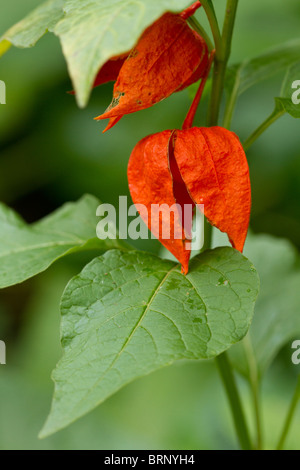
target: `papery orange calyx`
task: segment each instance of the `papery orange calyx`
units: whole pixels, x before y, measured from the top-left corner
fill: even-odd
[[[97,75],[94,83],[93,88],[112,81],[116,81],[123,65],[129,54],[129,52],[113,57],[102,66]]]
[[[130,192],[134,203],[142,218],[151,231],[161,242],[178,260],[181,264],[184,272],[188,273],[188,266],[190,255],[190,250],[185,248],[185,244],[186,237],[182,226],[180,214],[178,213],[176,205],[177,201],[174,192],[174,185],[176,185],[176,181],[174,182],[170,168],[169,157],[169,151],[172,150],[172,131],[168,130],[147,137],[141,140],[134,149],[131,155],[128,166],[128,179]],[[167,222],[169,230],[167,238],[163,234],[163,230]],[[159,207],[162,209],[158,216],[154,212]],[[146,214],[140,209],[141,205],[147,209]],[[174,208],[173,217],[170,217],[170,208]],[[179,234],[179,238],[175,238],[175,233]]]
[[[173,93],[181,90],[203,77],[207,68],[208,58],[208,48],[203,38],[190,28],[185,20],[180,15],[166,13],[149,27],[145,31],[135,47],[130,53],[121,67],[114,87],[113,98],[112,102],[104,114],[95,119],[100,120],[109,118],[115,120],[109,123],[109,128],[124,115],[147,108],[169,96]]]
[[[93,87],[97,87],[103,84],[107,83],[111,81],[116,81],[123,65],[125,61],[128,57],[130,53],[130,51],[113,57],[104,64],[99,71],[94,82]],[[197,1],[181,13],[179,15],[182,19],[187,20],[190,16],[194,15],[197,10],[201,7],[201,3]]]
[[[99,71],[92,87],[97,87],[108,82],[117,80],[119,73],[125,61],[129,57],[130,51],[113,57],[104,64]],[[202,6],[200,2],[201,1],[197,1],[189,7],[183,11],[179,15],[182,19],[187,20],[190,16],[194,15],[197,10]]]
[[[183,11],[179,16],[185,20],[187,19],[191,16],[195,14],[195,13],[202,5],[200,1],[197,1]]]
[[[227,234],[233,247],[240,251],[243,249],[248,229],[251,205],[251,191],[248,166],[246,156],[237,136],[233,133],[221,127],[203,128],[194,127],[189,129],[170,131],[166,131],[147,137],[137,144],[130,157],[128,168],[128,177],[130,192],[135,205],[143,204],[147,209],[147,216],[142,218],[154,234],[160,241],[181,263],[183,272],[187,274],[190,255],[189,241],[192,224],[192,219],[180,217],[176,210],[171,225],[171,237],[167,239],[163,237],[161,227],[165,223],[170,223],[167,208],[176,203],[184,210],[184,204],[203,205],[203,211],[209,222]],[[162,212],[160,220],[160,227],[151,225],[153,208],[152,204],[165,204],[166,208]],[[176,229],[181,235],[180,240],[172,236]]]
[[[248,162],[244,150],[236,134],[224,128],[216,126],[209,128],[199,128],[195,127],[176,132],[176,141],[174,147],[174,153],[177,164],[188,191],[195,204],[204,204],[204,213],[210,223],[221,231],[226,232],[233,247],[242,252],[248,230],[251,206],[251,191]]]

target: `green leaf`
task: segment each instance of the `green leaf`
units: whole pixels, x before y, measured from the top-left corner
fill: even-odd
[[[116,55],[121,54],[132,49],[142,33],[147,27],[167,11],[178,12],[192,4],[191,0],[81,0],[48,0],[4,34],[0,40],[0,56],[6,52],[12,44],[21,48],[33,46],[48,31],[54,32],[60,39],[76,94],[76,98],[80,107],[86,106],[94,80],[100,68],[107,60]]]
[[[246,152],[257,138],[265,132],[268,128],[271,125],[286,113],[290,114],[293,118],[300,118],[300,61],[289,68],[284,79],[281,90],[281,96],[276,98],[275,99],[275,106],[273,111],[265,121],[245,140],[243,145]],[[232,107],[233,103],[232,101],[228,103],[225,119],[225,124],[228,128],[229,126],[232,114]]]
[[[24,19],[8,30],[0,39],[0,56],[4,54],[9,49],[11,45],[21,48],[26,48],[34,46],[39,39],[48,31],[51,31],[56,24],[63,16],[63,8],[64,0],[49,0],[38,7]]]
[[[230,96],[235,89],[236,96],[239,96],[249,88],[259,82],[269,78],[282,70],[284,70],[300,60],[300,39],[297,39],[273,48],[265,53],[251,60],[246,60],[242,63],[231,66],[227,72],[226,87]]]
[[[94,260],[84,268],[81,273],[70,281],[63,295],[61,306],[62,312],[62,341],[64,355],[54,372],[55,391],[51,413],[40,436],[44,437],[68,425],[98,405],[124,385],[137,378],[181,359],[204,359],[213,358],[243,338],[249,328],[259,287],[258,277],[252,264],[236,250],[227,247],[208,251],[194,258],[191,262],[189,275],[185,276],[180,272],[180,267],[171,261],[160,259],[152,255],[135,251],[124,253],[113,250]]]
[[[282,87],[281,92],[281,97],[275,98],[276,106],[276,110],[281,111],[279,110],[283,110],[290,115],[295,118],[300,118],[300,92],[297,90],[300,90],[300,61],[290,67],[286,74]]]
[[[267,235],[252,235],[247,239],[245,254],[253,260],[260,276],[261,286],[260,293],[256,304],[254,317],[248,336],[248,345],[244,341],[230,350],[231,358],[237,369],[245,376],[249,376],[248,360],[256,362],[260,377],[265,372],[279,351],[287,342],[300,337],[300,317],[299,313],[300,295],[299,287],[300,283],[299,257],[294,247],[286,240],[280,239]],[[248,346],[250,341],[250,349]]]
[[[300,60],[300,38],[273,48],[264,54],[250,60],[246,60],[239,64],[234,65],[228,68],[227,72],[225,85],[228,98],[224,121],[226,126],[230,128],[230,123],[234,110],[237,98],[244,92],[252,86],[271,77],[277,73],[288,68]]]
[[[66,14],[63,20],[58,23],[54,31],[60,38],[64,54],[67,61],[70,75],[72,79],[77,101],[80,107],[86,106],[95,77],[103,64],[112,57],[128,51],[133,48],[143,31],[152,23],[167,11],[179,12],[191,4],[191,0],[100,0],[66,0],[64,9]]]
[[[24,281],[45,270],[55,261],[59,258],[70,253],[81,250],[97,249],[102,250],[113,248],[121,248],[120,241],[111,239],[103,240],[96,238],[96,229],[97,223],[96,210],[100,203],[96,198],[87,195],[76,203],[70,203],[65,205],[53,214],[34,224],[28,226],[15,212],[0,203],[0,223],[1,227],[0,244],[0,288],[7,287]]]

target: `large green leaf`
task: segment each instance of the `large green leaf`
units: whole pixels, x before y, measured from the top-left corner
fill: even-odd
[[[76,93],[78,103],[81,107],[87,103],[94,80],[101,66],[111,57],[128,51],[134,46],[142,32],[166,11],[179,11],[192,4],[191,0],[70,0],[66,0],[64,9],[66,13],[65,18],[56,25],[55,32],[60,38],[63,50]]]
[[[96,238],[96,229],[97,223],[96,210],[100,203],[96,198],[88,195],[76,203],[70,203],[65,205],[57,211],[44,219],[32,225],[27,225],[15,212],[0,203],[0,224],[1,228],[0,239],[0,288],[19,283],[45,270],[57,259],[69,253],[80,250],[96,249],[103,250],[117,247],[121,248],[120,241],[111,239],[103,240]]]
[[[109,58],[127,51],[133,47],[144,30],[152,23],[167,11],[178,12],[189,6],[193,2],[189,0],[53,0],[48,0],[4,34],[0,40],[0,56],[9,49],[12,44],[18,47],[31,47],[48,31],[54,31],[60,38],[64,54],[68,64],[69,72],[75,88],[77,101],[80,106],[85,106],[88,100],[94,80],[100,68]]]
[[[214,357],[242,339],[247,332],[251,321],[259,283],[255,269],[248,260],[233,248],[219,248],[202,254],[192,259],[188,276],[182,275],[178,264],[141,252],[131,252],[123,253],[117,250],[111,251],[89,263],[78,276],[71,280],[64,293],[62,300],[62,341],[64,355],[54,372],[55,390],[52,410],[41,435],[46,436],[66,426],[92,409],[123,386],[134,379],[180,359],[205,359]]]
[[[24,19],[8,30],[0,39],[0,56],[6,52],[10,47],[12,45],[22,48],[33,47],[39,39],[48,31],[52,29],[55,25],[63,16],[63,8],[64,0],[49,0],[38,7]]]

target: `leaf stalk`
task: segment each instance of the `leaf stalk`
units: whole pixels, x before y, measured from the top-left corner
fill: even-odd
[[[241,448],[244,450],[252,450],[253,448],[249,434],[244,413],[235,379],[233,373],[232,368],[230,363],[226,351],[219,356],[217,356],[216,361],[224,386],[230,405],[234,421],[235,427],[240,444]]]
[[[298,403],[300,400],[300,374],[298,377],[298,381],[296,387],[290,406],[284,426],[279,442],[277,446],[277,450],[283,450],[286,439],[291,426],[292,422]]]

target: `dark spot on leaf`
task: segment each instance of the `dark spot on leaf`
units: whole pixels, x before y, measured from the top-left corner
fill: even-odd
[[[199,317],[197,317],[193,319],[193,323],[203,323],[203,319]]]

